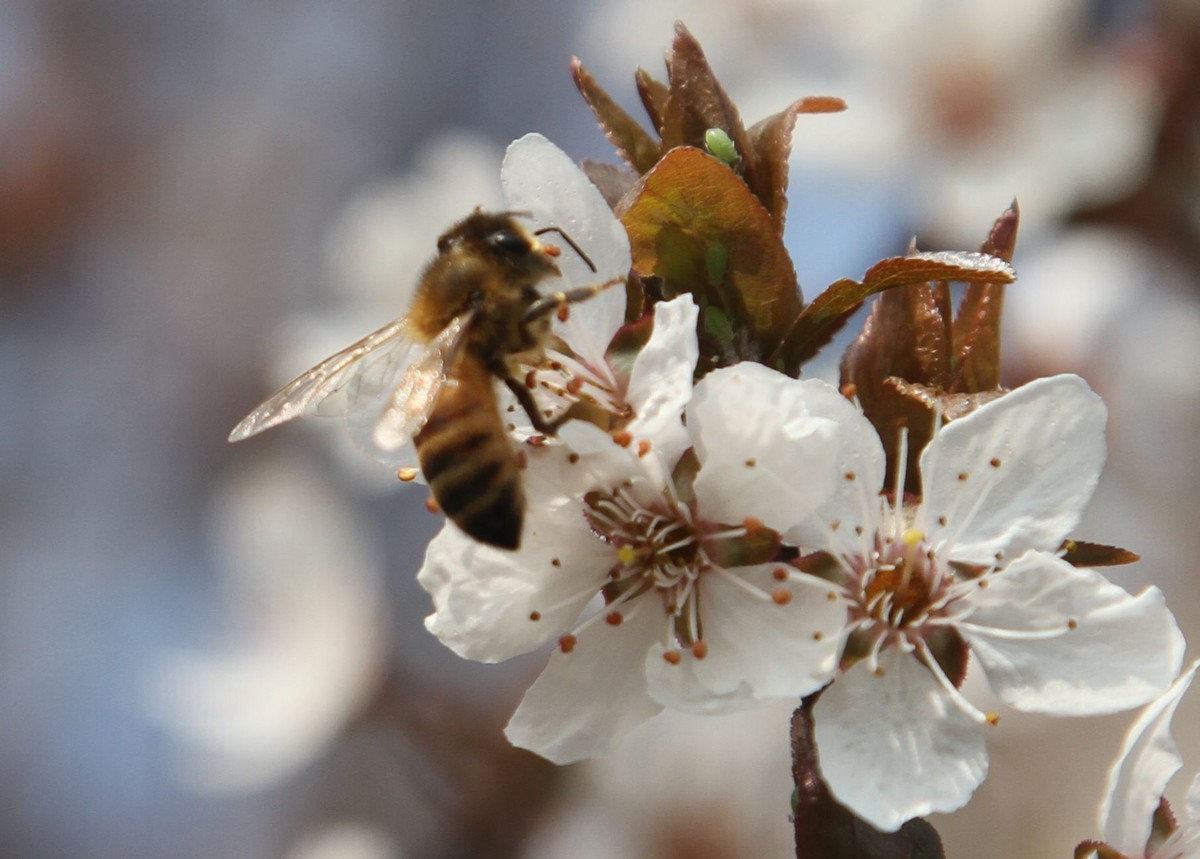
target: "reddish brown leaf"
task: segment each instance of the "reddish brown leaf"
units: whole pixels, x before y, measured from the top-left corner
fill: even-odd
[[[846,315],[854,311],[866,297],[892,287],[936,280],[985,281],[1010,282],[1014,275],[1011,267],[1005,262],[981,253],[955,252],[914,253],[883,260],[868,270],[862,283],[847,278],[835,282],[809,304],[795,321],[779,353],[785,372],[798,376],[800,366],[815,354],[818,348],[828,340],[828,327],[843,325]]]
[[[661,149],[658,143],[633,117],[620,107],[583,67],[578,58],[572,58],[571,71],[577,87],[594,113],[604,134],[617,149],[623,159],[641,175],[650,169],[658,159]]]
[[[773,351],[802,306],[794,268],[766,210],[735,173],[719,161],[696,148],[682,147],[670,151],[641,181],[621,218],[629,234],[635,271],[645,276],[653,275],[661,279],[665,298],[692,292],[702,309],[717,308],[737,331],[746,331],[761,356]],[[743,358],[756,356],[743,354],[737,343],[732,345]]]
[[[1060,550],[1064,552],[1063,558],[1069,563],[1078,567],[1093,567],[1123,565],[1140,561],[1140,556],[1133,552],[1119,547],[1082,541],[1066,540]]]
[[[611,209],[616,210],[620,202],[637,182],[637,175],[625,167],[584,158],[580,166],[588,178],[600,191]]]
[[[966,392],[986,390],[1000,386],[1001,327],[1004,292],[1004,283],[972,283],[967,290],[953,324],[953,347],[956,368],[955,377],[948,387],[953,390]],[[981,252],[1011,262],[1015,246],[1019,221],[1019,211],[1016,201],[997,219],[988,238],[981,247]]]
[[[667,86],[653,77],[645,70],[639,67],[635,73],[635,82],[643,105],[655,129],[661,137],[669,92]]]
[[[821,113],[840,112],[847,109],[847,104],[843,99],[833,96],[808,96],[797,102],[799,106],[799,112],[806,113]]]
[[[711,128],[721,129],[729,136],[742,158],[737,170],[753,188],[751,178],[756,175],[757,163],[746,131],[735,105],[719,83],[699,43],[682,23],[677,23],[673,49],[668,61],[669,91],[665,109],[662,131],[663,152],[678,146],[704,147],[704,134]]]
[[[803,99],[794,103],[784,110],[758,122],[747,133],[759,167],[755,177],[760,187],[752,188],[774,220],[778,234],[783,236],[787,204],[786,193],[788,181],[788,160],[796,117],[802,112]]]

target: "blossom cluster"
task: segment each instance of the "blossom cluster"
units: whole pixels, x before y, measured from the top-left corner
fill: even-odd
[[[998,697],[1018,710],[1073,716],[1114,712],[1143,704],[1167,688],[1183,660],[1183,638],[1156,587],[1135,596],[1068,558],[1064,548],[1094,490],[1105,460],[1105,406],[1081,378],[1069,375],[1039,379],[953,418],[943,413],[917,460],[920,500],[908,491],[907,452],[898,452],[890,481],[885,443],[858,403],[824,381],[795,379],[759,362],[741,360],[696,376],[698,306],[690,293],[655,303],[648,315],[651,329],[631,361],[621,359],[625,294],[613,290],[574,307],[536,384],[553,407],[586,400],[606,417],[567,423],[558,437],[522,447],[528,511],[521,546],[512,552],[476,544],[448,522],[430,546],[418,579],[434,598],[427,628],[463,657],[491,662],[552,645],[548,666],[526,694],[506,730],[511,741],[561,764],[607,753],[634,727],[666,707],[693,712],[722,712],[815,695],[815,735],[822,775],[837,799],[874,827],[893,832],[913,816],[961,807],[987,774],[984,728],[999,718],[974,706],[960,690],[969,664],[981,668]],[[587,233],[589,254],[605,262],[591,280],[630,269],[629,244],[599,192],[552,143],[532,134],[510,146],[502,173],[508,206],[533,212],[534,222]]]
[[[500,171],[505,214],[495,217],[524,225],[487,236],[497,247],[544,253],[536,283],[519,283],[530,330],[555,310],[552,336],[520,332],[535,348],[492,356],[464,334],[481,311],[482,297],[428,342],[409,342],[403,317],[285,386],[235,431],[235,439],[309,411],[344,388],[350,399],[352,434],[407,480],[418,478],[423,429],[441,392],[463,384],[454,361],[471,348],[502,415],[520,477],[508,490],[519,540],[479,543],[450,519],[429,546],[417,579],[433,599],[427,629],[463,658],[492,663],[541,650],[549,659],[505,728],[509,741],[560,765],[609,753],[634,729],[665,709],[708,715],[792,702],[797,855],[842,855],[828,845],[862,839],[885,846],[871,856],[940,855],[918,817],[963,807],[988,773],[985,737],[1002,719],[974,703],[967,674],[979,672],[1005,707],[1066,717],[1114,713],[1159,700],[1135,730],[1112,793],[1129,811],[1104,832],[1121,850],[1147,843],[1142,827],[1163,767],[1144,775],[1182,689],[1183,636],[1157,587],[1131,594],[1096,569],[1137,560],[1125,549],[1074,539],[1105,463],[1107,408],[1080,376],[1056,374],[1006,391],[1000,373],[1000,316],[1020,217],[1014,201],[976,252],[909,252],[871,266],[862,280],[841,279],[806,303],[783,238],[791,135],[799,116],[843,110],[837,97],[807,97],[747,128],[696,43],[680,24],[662,83],[639,70],[638,91],[653,127],[644,129],[575,61],[574,80],[624,164],[578,166],[545,138],[532,133],[510,145]],[[868,298],[872,309],[842,358],[838,387],[801,374]],[[573,253],[532,238],[560,234]],[[441,256],[458,241],[453,230],[438,241]],[[955,309],[951,281],[968,285]],[[1194,838],[1185,826],[1167,845]],[[1165,847],[1155,857],[1193,855]]]

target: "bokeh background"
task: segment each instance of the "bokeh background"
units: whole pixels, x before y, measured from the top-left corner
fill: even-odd
[[[522,0],[503,4],[472,0],[5,0],[0,9],[0,549],[0,856],[36,859],[398,859],[402,857],[728,857],[789,856],[787,707],[719,719],[657,718],[610,760],[558,769],[505,745],[500,729],[545,655],[487,667],[459,661],[423,630],[430,603],[413,578],[437,525],[419,488],[403,489],[348,447],[332,423],[304,422],[231,447],[228,429],[277,384],[402,311],[404,293],[443,227],[477,204],[496,205],[503,145],[530,130],[544,133],[575,157],[613,158],[569,80],[568,61],[575,54],[632,110],[634,67],[658,70],[676,18],[685,19],[750,121],[806,94],[842,95],[851,105],[846,115],[802,117],[797,130],[787,240],[808,293],[905,249],[912,235],[927,250],[974,248],[1014,196],[1024,211],[1007,327],[1009,382],[1060,371],[1082,372],[1110,404],[1110,466],[1080,537],[1134,548],[1144,562],[1112,573],[1127,588],[1161,585],[1186,634],[1200,636],[1197,436],[1200,432],[1200,10],[1194,0]],[[935,818],[952,858],[1063,857],[1095,828],[1104,774],[1131,716],[1064,722],[1002,710],[990,737],[991,776],[965,811]],[[1186,701],[1176,722],[1190,770],[1200,769],[1199,704]],[[834,378],[837,346],[813,372]]]

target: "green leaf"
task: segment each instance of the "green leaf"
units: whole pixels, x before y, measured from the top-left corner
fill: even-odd
[[[766,210],[732,170],[703,151],[684,146],[670,151],[641,181],[621,219],[629,233],[634,269],[641,275],[661,278],[663,297],[670,298],[686,292],[694,295],[700,307],[718,307],[737,334],[745,332],[761,356],[773,351],[802,306],[794,268]]]
[[[643,174],[655,164],[662,150],[659,144],[634,118],[618,105],[584,68],[578,58],[572,58],[571,71],[577,87],[595,115],[604,134],[617,149],[622,158],[639,174]]]
[[[717,307],[709,305],[704,308],[703,321],[705,332],[719,341],[727,344],[733,340],[734,331],[728,317]]]

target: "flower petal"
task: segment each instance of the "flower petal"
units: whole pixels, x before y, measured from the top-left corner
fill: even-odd
[[[1180,700],[1190,685],[1200,665],[1199,661],[1173,683],[1168,691],[1143,710],[1128,732],[1120,756],[1109,773],[1101,815],[1103,840],[1127,856],[1142,856],[1151,833],[1152,819],[1169,780],[1181,768],[1181,759],[1170,731],[1170,724]]]
[[[948,539],[948,558],[991,565],[997,557],[1015,557],[1027,549],[1054,550],[1077,524],[1094,490],[1105,459],[1106,410],[1102,401],[1079,376],[1063,375],[1032,381],[941,429],[920,456],[924,496],[919,527],[926,531],[934,545]]]
[[[585,251],[596,267],[595,273],[567,246],[557,260],[563,279],[544,282],[542,293],[600,283],[629,274],[631,263],[628,235],[598,190],[566,154],[540,134],[527,134],[509,146],[500,172],[506,204],[513,210],[531,213],[535,228],[552,226],[564,230]],[[592,368],[607,368],[603,355],[624,319],[626,300],[624,289],[618,284],[572,307],[567,322],[555,321],[555,330]]]
[[[806,549],[820,549],[851,557],[865,556],[874,549],[875,536],[880,526],[881,504],[879,495],[885,475],[885,460],[883,448],[876,430],[856,406],[830,387],[821,397],[810,399],[811,411],[837,422],[839,450],[831,463],[835,477],[831,495],[815,512],[786,532],[785,539]]]
[[[654,308],[654,326],[650,338],[633,363],[626,398],[635,415],[625,428],[638,440],[649,440],[665,462],[674,464],[689,444],[688,437],[682,422],[683,410],[693,393],[693,377],[698,355],[696,328],[698,309],[689,293],[668,301],[656,304]]]
[[[560,764],[609,753],[626,733],[663,709],[648,696],[643,666],[647,650],[663,633],[666,621],[655,596],[641,604],[627,604],[623,623],[616,627],[600,621],[579,631],[570,654],[556,647],[545,670],[529,689],[505,731],[510,742]]]
[[[794,526],[831,498],[834,488],[843,428],[837,418],[845,412],[833,404],[842,397],[833,387],[819,380],[797,381],[757,363],[745,362],[709,373],[697,386],[687,410],[687,425],[702,467],[694,484],[702,515],[711,520],[733,524],[753,516],[781,533]]]
[[[782,567],[772,564],[706,572],[700,580],[698,599],[703,607],[704,641],[708,648],[704,659],[697,659],[692,651],[684,651],[682,661],[675,666],[663,659],[664,644],[656,644],[646,662],[651,695],[665,705],[692,712],[723,712],[809,694],[828,682],[837,667],[847,607],[831,586],[808,576],[793,576],[790,581],[775,580],[773,573]],[[772,597],[776,590],[788,592],[791,601],[779,605]]]
[[[890,647],[878,658],[882,674],[874,673],[866,660],[859,661],[822,693],[814,708],[815,734],[822,774],[836,798],[863,819],[885,832],[896,831],[907,819],[932,812],[949,812],[964,806],[987,773],[987,756],[981,726],[954,704],[929,670],[915,657]]]
[[[1061,715],[1084,715],[1117,712],[1143,703],[1165,690],[1180,668],[1184,647],[1182,635],[1158,588],[1148,588],[1136,597],[1089,569],[1078,569],[1049,553],[1028,552],[1002,571],[984,577],[968,597],[975,613],[957,626],[984,667],[990,684],[998,695],[1017,709]],[[1036,636],[1042,632],[1059,632],[1051,637]]]
[[[532,650],[574,623],[591,598],[598,593],[616,559],[611,548],[594,537],[584,516],[581,498],[585,490],[604,478],[596,475],[629,458],[618,449],[612,458],[598,455],[581,457],[572,464],[569,449],[556,445],[527,449],[528,465],[523,473],[528,504],[521,548],[516,551],[499,550],[470,540],[450,522],[431,542],[417,581],[432,595],[435,611],[425,619],[427,628],[460,656],[486,662],[498,661]]]

